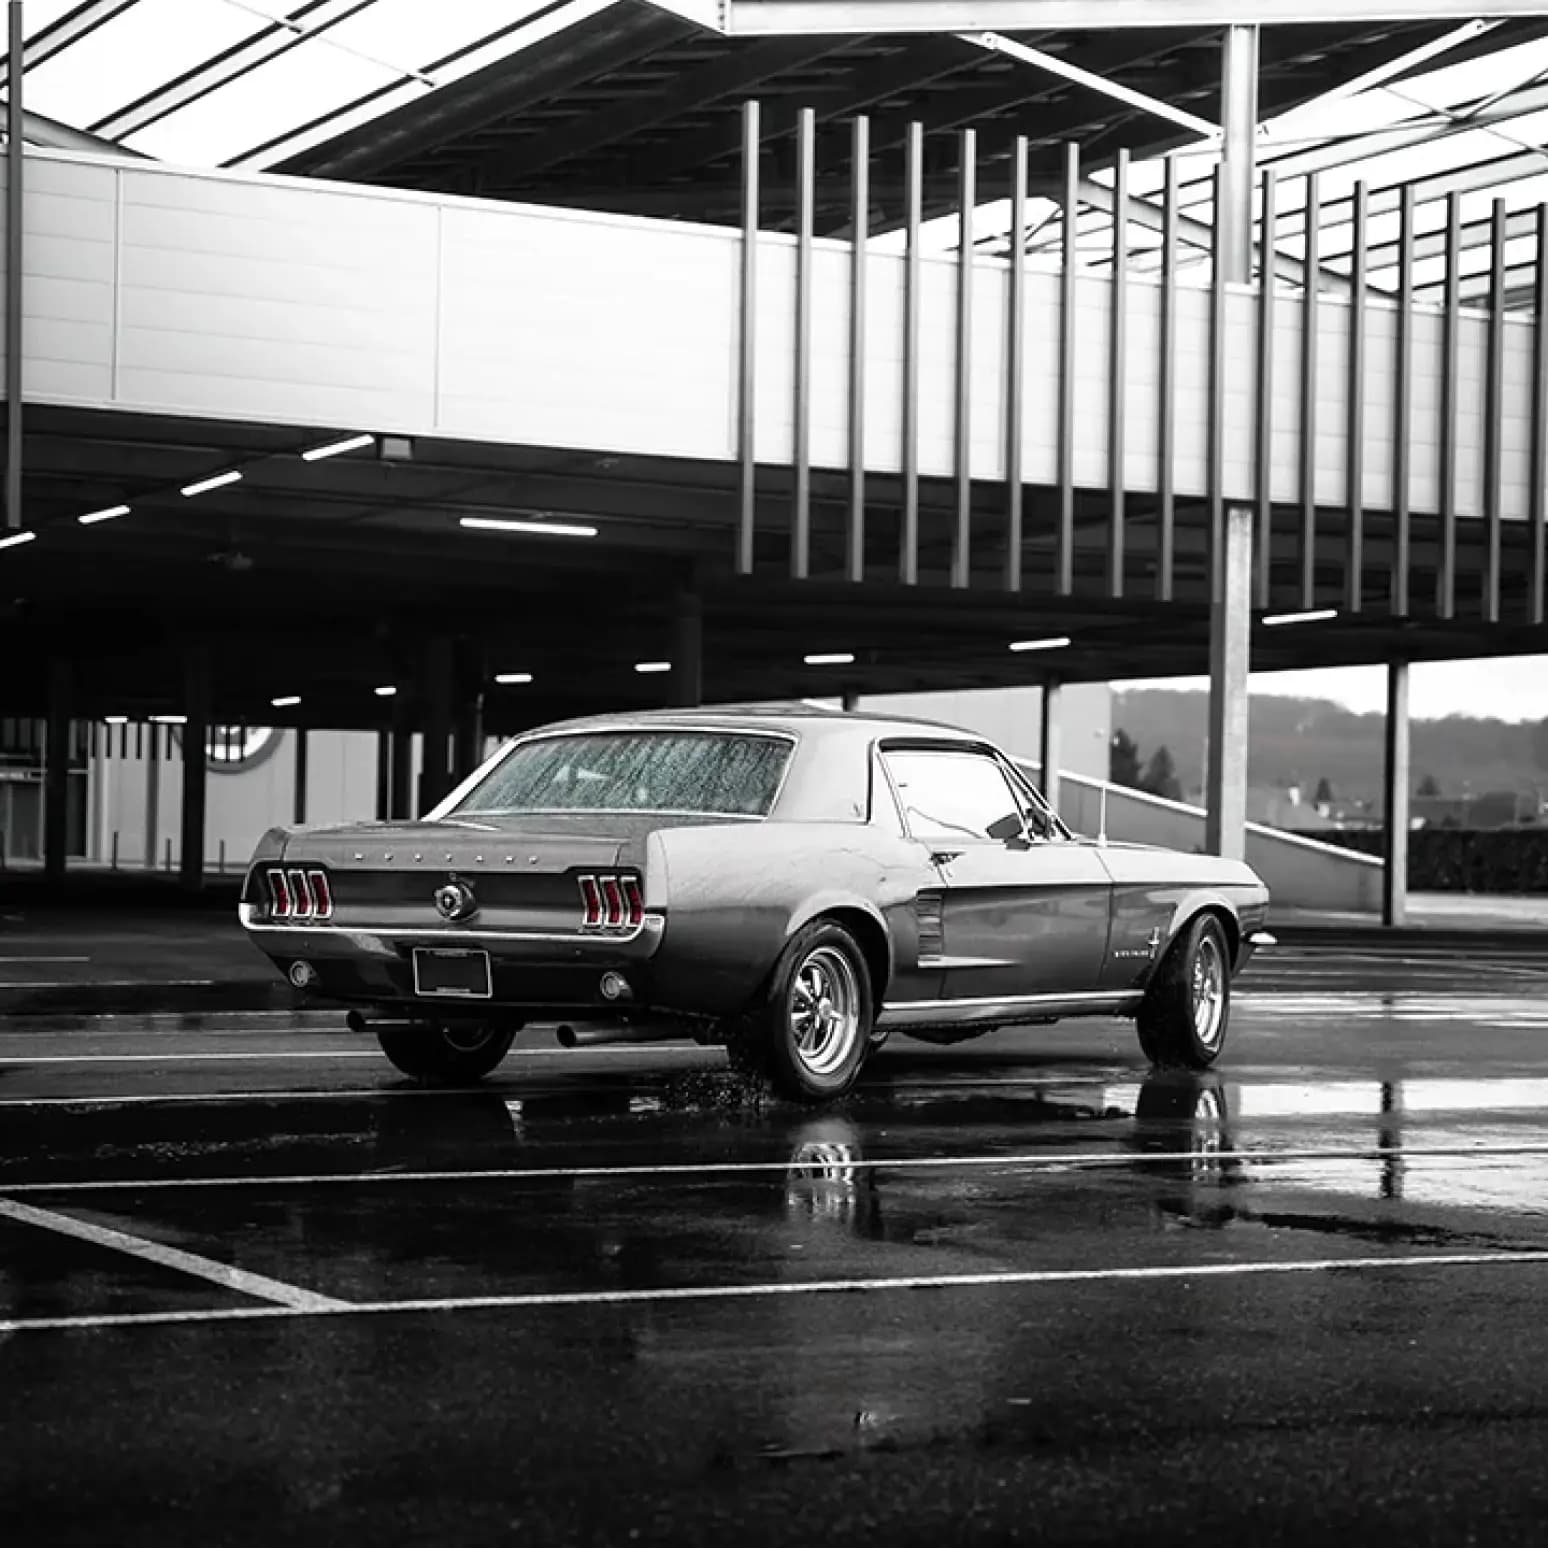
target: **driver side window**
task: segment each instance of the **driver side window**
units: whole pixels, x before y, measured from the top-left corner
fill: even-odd
[[[900,797],[911,836],[926,843],[973,841],[1006,844],[1027,842],[1020,799],[996,761],[982,753],[967,749],[891,749],[882,754]]]

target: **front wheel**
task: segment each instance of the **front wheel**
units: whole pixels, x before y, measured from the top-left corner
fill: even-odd
[[[786,944],[761,998],[732,1035],[730,1053],[737,1068],[766,1077],[778,1093],[799,1101],[816,1102],[843,1096],[855,1083],[868,1051],[873,1019],[872,985],[864,956],[851,934],[835,922],[819,920],[803,928]]]
[[[482,1080],[504,1060],[515,1038],[515,1029],[490,1023],[460,1024],[449,1023],[379,1029],[376,1034],[383,1052],[395,1067],[408,1076],[425,1081],[460,1083]]]
[[[1230,957],[1225,930],[1217,917],[1207,914],[1195,917],[1162,962],[1137,1014],[1137,1030],[1142,1049],[1154,1065],[1202,1069],[1214,1064],[1224,1047],[1230,1011]]]

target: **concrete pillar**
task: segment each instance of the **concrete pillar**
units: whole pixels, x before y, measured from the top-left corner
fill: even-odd
[[[45,738],[44,851],[45,877],[51,882],[62,881],[67,871],[68,839],[70,749],[74,690],[74,664],[67,658],[57,657],[50,662],[48,708]]]
[[[1385,737],[1384,797],[1385,825],[1384,832],[1383,923],[1387,926],[1400,926],[1405,923],[1408,885],[1408,838],[1410,822],[1410,777],[1409,664],[1404,661],[1393,661],[1388,665]]]
[[[1206,774],[1206,848],[1212,853],[1239,859],[1245,857],[1247,803],[1253,511],[1250,507],[1226,504],[1212,538],[1210,644],[1209,759]],[[1229,26],[1225,32],[1222,59],[1221,121],[1223,128],[1221,207],[1216,216],[1216,259],[1228,284],[1251,281],[1258,81],[1258,29],[1254,26]]]
[[[1242,505],[1227,505],[1222,515],[1210,619],[1210,657],[1209,750],[1206,793],[1206,850],[1211,853],[1237,859],[1245,859],[1249,744],[1249,687],[1251,612],[1253,509]]]
[[[469,698],[465,698],[459,709],[454,737],[455,749],[453,783],[459,784],[476,770],[481,762],[485,740],[483,695],[481,690]]]
[[[860,697],[858,691],[851,689],[846,689],[842,691],[841,704],[842,710],[847,713],[854,713],[859,709]]]
[[[1059,709],[1060,683],[1056,677],[1049,676],[1044,680],[1039,745],[1040,782],[1045,801],[1057,813],[1059,809],[1060,791],[1060,765],[1061,757]]]
[[[411,819],[413,803],[414,705],[413,684],[400,680],[392,704],[391,767],[389,817],[396,820]]]
[[[416,812],[421,816],[440,801],[450,787],[452,765],[450,746],[457,706],[455,641],[447,636],[437,636],[428,641],[421,662],[418,699],[421,707],[423,748]]]
[[[703,637],[702,602],[697,592],[686,589],[677,592],[674,602],[670,684],[671,706],[689,708],[701,705],[703,690]]]
[[[161,791],[161,752],[162,738],[167,734],[159,723],[151,722],[145,726],[146,758],[144,829],[144,864],[147,870],[155,870],[158,864],[160,795]]]
[[[201,892],[205,882],[205,851],[208,765],[207,744],[210,717],[211,671],[209,654],[205,647],[192,647],[184,659],[184,713],[186,718],[182,734],[182,802],[180,848],[180,885],[185,892]]]
[[[309,738],[306,726],[298,726],[294,734],[293,821],[297,825],[305,824],[307,819],[309,769],[308,764]]]
[[[377,762],[375,815],[377,820],[385,820],[390,816],[393,767],[393,751],[394,739],[392,733],[386,730],[377,732]]]

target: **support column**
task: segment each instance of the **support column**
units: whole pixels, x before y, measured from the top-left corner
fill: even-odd
[[[210,659],[206,647],[191,647],[185,659],[184,704],[185,721],[182,734],[182,802],[180,848],[180,885],[184,891],[197,892],[204,888],[207,793],[207,745],[210,709]]]
[[[70,749],[74,687],[73,662],[61,657],[50,662],[48,708],[45,742],[44,847],[45,877],[50,882],[62,881],[67,871]]]
[[[449,789],[451,776],[450,745],[456,713],[457,688],[454,639],[438,635],[428,642],[421,662],[419,699],[422,717],[423,747],[417,805],[417,812],[421,816],[439,802]]]
[[[393,767],[393,734],[389,731],[377,731],[377,759],[375,815],[377,820],[385,820],[391,815],[391,798]]]
[[[151,722],[144,726],[146,746],[145,806],[144,813],[144,864],[146,869],[154,871],[158,864],[161,781],[161,743],[165,732],[161,723]]]
[[[308,788],[309,771],[308,766],[309,739],[307,727],[299,725],[295,731],[293,793],[293,822],[298,826],[307,822]]]
[[[1220,552],[1211,610],[1209,740],[1207,787],[1206,851],[1235,859],[1245,859],[1247,806],[1253,512],[1251,506],[1226,506],[1218,535]]]
[[[1212,538],[1210,648],[1209,760],[1206,776],[1206,848],[1210,853],[1239,859],[1245,856],[1247,803],[1253,508],[1224,504],[1217,488]],[[1222,58],[1221,122],[1223,127],[1223,151],[1215,235],[1215,263],[1225,284],[1249,283],[1252,279],[1256,125],[1258,108],[1258,28],[1238,25],[1226,28]]]
[[[1058,812],[1060,797],[1060,765],[1061,757],[1059,707],[1061,684],[1055,676],[1049,676],[1044,679],[1039,743],[1040,785],[1045,800],[1053,811]]]
[[[847,713],[855,713],[859,708],[860,696],[857,690],[851,689],[844,689],[841,696],[841,706],[843,711]]]
[[[695,590],[682,589],[676,595],[674,605],[670,687],[672,707],[696,708],[702,703],[703,681],[703,627],[701,598]]]
[[[1386,721],[1385,725],[1383,925],[1400,926],[1405,923],[1408,886],[1408,846],[1411,778],[1409,699],[1409,663],[1395,660],[1388,665]]]
[[[400,679],[392,703],[391,764],[389,818],[403,820],[412,817],[414,742],[414,699],[412,683]]]
[[[488,663],[485,648],[480,640],[467,641],[459,660],[459,694],[453,736],[453,785],[459,784],[476,770],[482,761],[485,741],[484,712]]]
[[[5,368],[6,451],[4,505],[4,528],[18,529],[24,526],[22,504],[23,441],[23,350],[24,222],[24,106],[23,102],[24,30],[22,0],[10,0],[8,11],[8,56],[5,332],[7,343]]]

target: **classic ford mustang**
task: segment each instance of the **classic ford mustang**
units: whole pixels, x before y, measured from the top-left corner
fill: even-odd
[[[831,1099],[852,1087],[868,1054],[893,1032],[942,1043],[1074,1016],[1131,1016],[1151,1062],[1201,1068],[1217,1060],[1226,1038],[1232,979],[1262,942],[1268,890],[1243,862],[1072,836],[1013,760],[980,737],[930,722],[802,708],[726,709],[599,717],[541,728],[511,740],[421,821],[272,829],[260,842],[242,887],[241,920],[255,942],[300,990],[346,1006],[351,1027],[375,1033],[388,1060],[417,1079],[468,1081],[494,1070],[525,1023],[555,1023],[563,1046],[679,1038],[725,1045],[733,1061],[797,1100]]]

